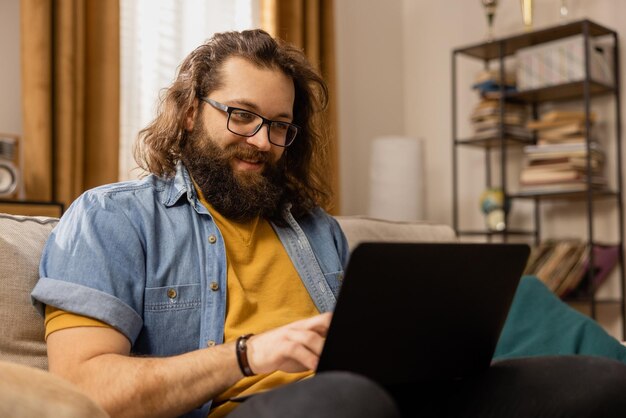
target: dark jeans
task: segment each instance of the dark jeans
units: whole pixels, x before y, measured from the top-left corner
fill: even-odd
[[[386,390],[370,380],[358,375],[342,372],[329,372],[250,398],[239,406],[230,414],[229,418],[295,417],[304,418],[324,418],[339,417],[343,418],[432,417],[599,417],[626,417],[626,365],[611,359],[586,356],[553,356],[513,359],[497,362],[487,371],[481,375],[454,382],[441,382],[415,383]]]

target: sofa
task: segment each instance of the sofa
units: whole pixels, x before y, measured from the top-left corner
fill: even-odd
[[[30,217],[0,214],[0,283],[3,297],[0,306],[0,322],[3,326],[0,336],[0,417],[79,418],[89,417],[93,418],[108,417],[107,413],[71,384],[48,372],[43,321],[31,304],[30,293],[38,278],[38,266],[43,246],[49,234],[59,219],[40,217]],[[363,241],[406,241],[421,242],[452,241],[456,240],[454,232],[449,226],[423,222],[394,222],[354,216],[337,218],[345,233],[351,248]]]

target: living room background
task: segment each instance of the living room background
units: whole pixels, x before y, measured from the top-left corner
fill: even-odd
[[[452,189],[451,52],[456,48],[485,42],[487,29],[486,20],[480,0],[401,1],[385,2],[374,0],[345,0],[336,3],[340,150],[341,210],[343,214],[362,214],[368,211],[370,145],[378,136],[397,135],[423,139],[425,152],[425,220],[452,224]],[[473,225],[483,225],[483,218],[477,197],[484,187],[484,153],[467,151],[464,155],[458,176],[465,180],[460,197],[461,218]],[[568,0],[569,20],[589,19],[613,29],[624,39],[626,23],[621,17],[626,13],[626,2],[619,0]],[[555,204],[547,204],[542,235],[556,237],[586,236],[584,205]],[[463,62],[463,67],[458,69],[457,89],[467,91],[459,105],[458,124],[470,133],[469,114],[479,97],[471,88],[474,77],[481,68],[477,63]],[[495,37],[504,37],[524,32],[519,0],[503,0],[498,2],[495,17]],[[614,205],[605,205],[599,202],[596,207],[600,215],[594,225],[596,239],[610,241],[617,237],[617,218]],[[560,0],[534,0],[534,29],[558,25]],[[616,336],[619,332],[618,305],[606,305],[599,308],[599,318]],[[601,297],[618,296],[619,290],[616,273],[600,290]],[[516,223],[531,222],[530,208],[516,206]],[[625,55],[623,42],[620,53],[621,80],[626,76]],[[612,125],[612,113],[608,112],[603,122],[608,126]],[[622,105],[622,120],[626,115]]]

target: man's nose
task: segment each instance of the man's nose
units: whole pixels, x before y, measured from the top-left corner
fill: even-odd
[[[261,151],[269,151],[271,148],[271,144],[269,141],[269,126],[265,124],[260,128],[255,135],[247,138],[247,143],[256,147]]]

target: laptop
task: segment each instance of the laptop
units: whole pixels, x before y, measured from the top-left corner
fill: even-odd
[[[386,387],[393,387],[411,382],[457,379],[476,374],[488,368],[530,251],[527,244],[425,243],[362,243],[352,253],[316,372],[335,370],[351,371],[367,376]]]

